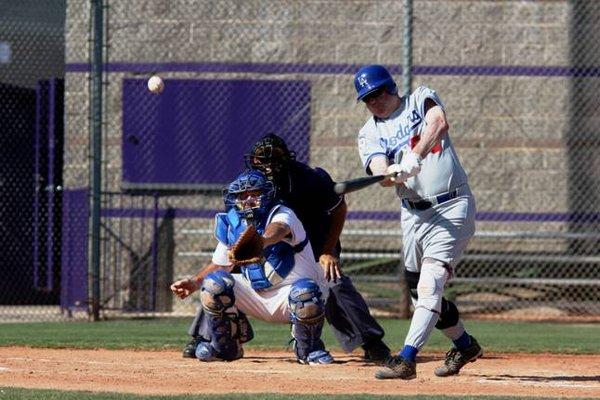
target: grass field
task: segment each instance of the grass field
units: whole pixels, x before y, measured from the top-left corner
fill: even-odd
[[[186,331],[192,319],[184,318],[177,319],[155,319],[110,321],[94,323],[83,322],[69,323],[40,323],[6,324],[0,325],[0,346],[19,346],[62,348],[150,349],[179,349],[189,340]],[[482,321],[466,321],[466,327],[489,352],[509,352],[576,354],[600,354],[600,324],[572,324]],[[289,326],[269,324],[259,321],[253,320],[252,325],[255,331],[255,339],[244,346],[258,348],[286,348],[289,337]],[[408,320],[379,319],[386,332],[385,340],[394,349],[401,347],[408,328]],[[446,351],[450,344],[439,332],[435,330],[424,351]],[[333,349],[339,348],[330,330],[325,328],[325,342]]]
[[[32,390],[8,388],[4,388],[0,390],[0,399],[41,400],[139,400],[143,399],[162,400],[273,400],[319,400],[325,398],[339,400],[390,400],[394,399],[411,400],[432,400],[457,399],[457,397],[443,396],[395,396],[375,395],[371,396],[359,395],[332,395],[325,397],[321,395],[296,395],[292,396],[269,394],[259,394],[247,395],[239,394],[195,396],[141,396],[126,394],[112,394],[81,392],[66,392],[46,390]],[[523,398],[511,397],[504,397],[484,396],[476,397],[466,396],[459,399],[470,400],[514,400]],[[544,400],[545,398],[536,397],[536,400]]]

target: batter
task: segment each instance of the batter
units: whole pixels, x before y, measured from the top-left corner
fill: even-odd
[[[454,343],[447,355],[443,365],[434,371],[437,376],[457,375],[462,367],[480,357],[483,352],[476,340],[466,332],[455,304],[443,297],[444,288],[475,230],[475,201],[468,184],[467,176],[460,163],[449,136],[444,106],[435,91],[424,86],[419,87],[409,96],[399,97],[395,81],[382,65],[370,65],[362,68],[355,74],[354,82],[358,100],[363,101],[372,115],[360,131],[358,137],[358,148],[362,163],[368,174],[397,174],[382,182],[382,186],[394,187],[400,200],[405,274],[415,309],[403,349],[388,361],[385,367],[375,374],[378,379],[412,379],[416,377],[416,355],[426,342],[435,326]]]

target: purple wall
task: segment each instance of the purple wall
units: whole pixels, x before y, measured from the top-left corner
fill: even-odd
[[[161,189],[165,186],[198,187],[221,187],[234,178],[243,167],[243,156],[258,138],[271,131],[275,132],[284,137],[296,152],[300,161],[308,162],[310,123],[310,83],[305,81],[237,80],[209,80],[169,79],[165,81],[165,90],[159,95],[150,93],[146,87],[146,80],[136,79],[124,79],[123,87],[123,188],[145,187]]]
[[[61,292],[60,301],[61,308],[86,308],[88,299],[88,228],[89,209],[88,202],[88,192],[85,188],[76,190],[67,190],[63,192],[62,248]]]

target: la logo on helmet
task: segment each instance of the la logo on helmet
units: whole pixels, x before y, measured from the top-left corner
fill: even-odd
[[[362,74],[362,75],[358,77],[358,82],[361,87],[364,87],[368,85],[368,80],[367,82],[366,74]]]

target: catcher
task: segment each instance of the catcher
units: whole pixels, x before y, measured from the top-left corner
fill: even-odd
[[[211,263],[193,277],[177,281],[171,285],[172,292],[182,300],[199,289],[203,311],[199,327],[200,340],[195,352],[197,358],[202,361],[233,360],[243,357],[242,344],[252,339],[253,333],[246,314],[268,322],[291,323],[295,354],[299,363],[312,365],[317,364],[331,364],[333,360],[320,337],[324,322],[324,306],[327,284],[322,270],[314,260],[311,246],[303,226],[294,212],[276,201],[274,185],[259,171],[248,170],[242,173],[228,186],[224,198],[227,213],[216,214],[215,235],[218,241]]]

